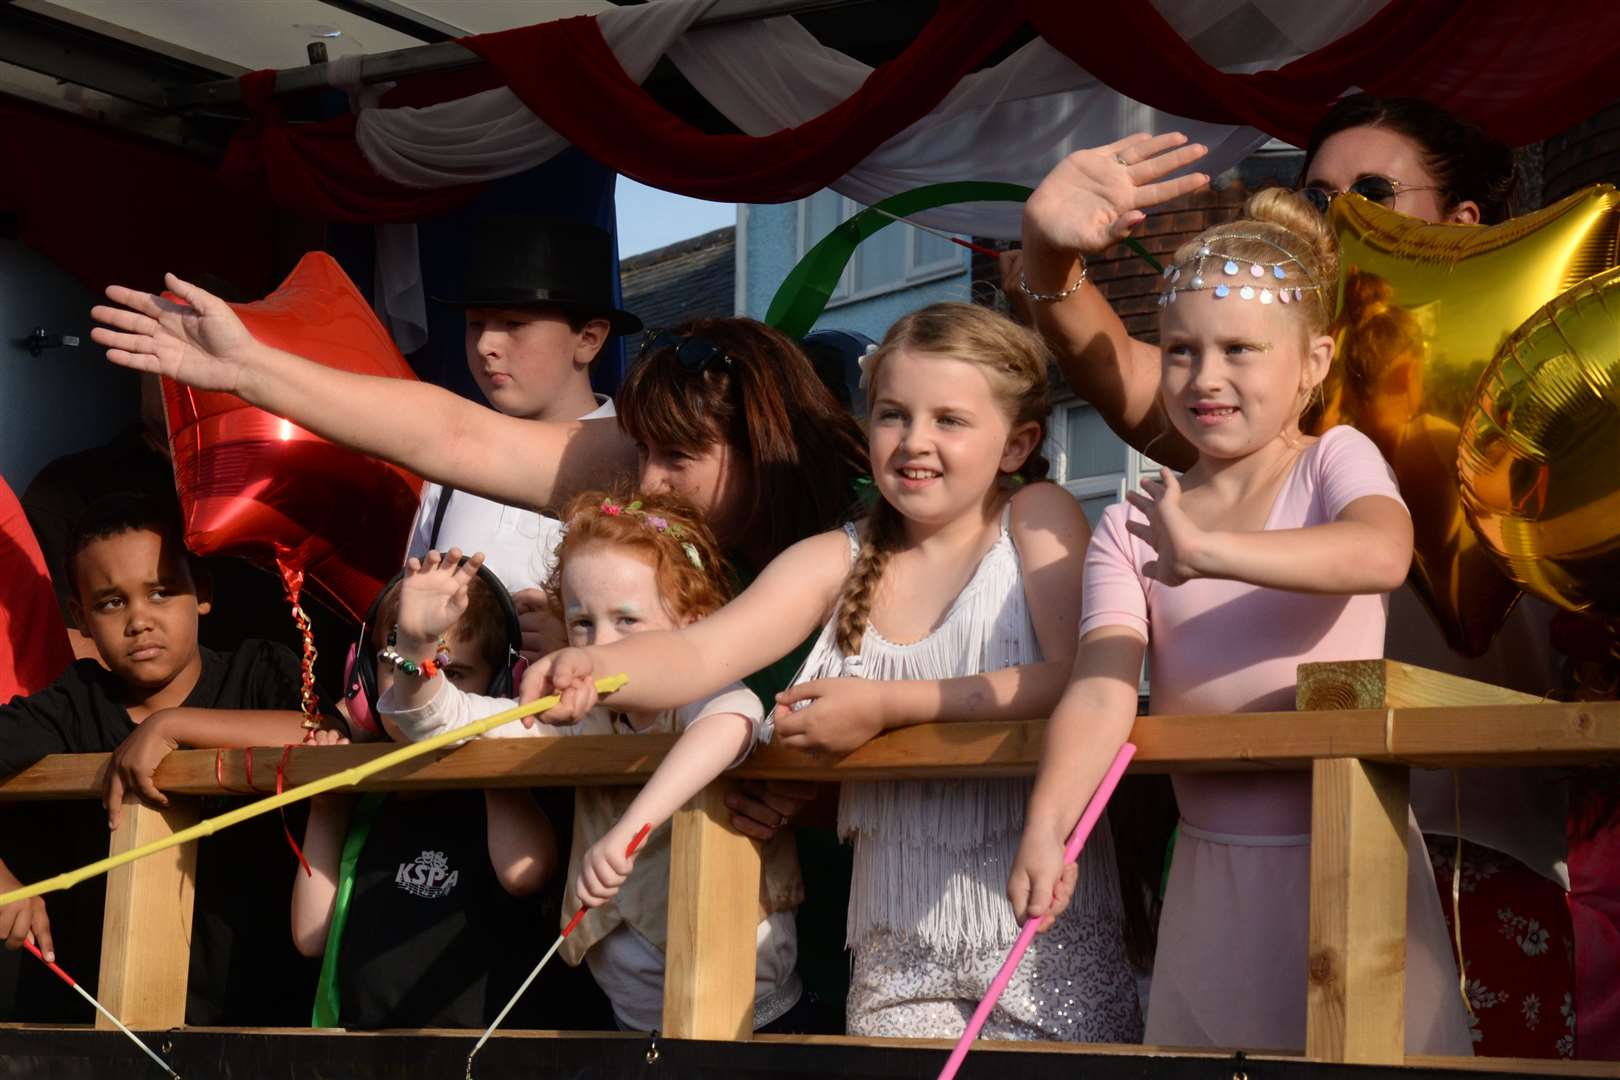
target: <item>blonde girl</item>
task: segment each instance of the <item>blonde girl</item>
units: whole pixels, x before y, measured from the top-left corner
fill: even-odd
[[[1163,286],[1161,403],[1170,423],[1197,451],[1197,462],[1180,478],[1168,472],[1104,514],[1088,554],[1079,662],[1051,724],[1009,893],[1019,915],[1059,914],[1068,901],[1059,876],[1063,839],[1132,723],[1143,656],[1149,654],[1153,713],[1201,714],[1292,709],[1299,662],[1381,657],[1388,592],[1403,582],[1411,559],[1412,525],[1389,469],[1369,439],[1345,426],[1314,439],[1300,434],[1298,417],[1318,393],[1335,349],[1327,330],[1338,274],[1336,245],[1324,219],[1292,194],[1274,190],[1251,197],[1240,220],[1210,229],[1177,252]],[[1178,775],[1174,779],[1182,820],[1160,924],[1145,1036],[1150,1044],[1304,1048],[1310,809],[1308,772]],[[1411,1053],[1470,1053],[1453,964],[1421,840],[1411,826],[1405,1035]]]
[[[865,523],[802,540],[774,561],[742,596],[716,615],[679,633],[642,635],[606,648],[568,649],[538,663],[525,678],[525,696],[562,692],[561,718],[580,715],[594,704],[593,675],[624,671],[631,679],[623,700],[648,709],[700,695],[772,661],[821,627],[795,687],[780,696],[775,725],[785,745],[844,751],[887,728],[928,721],[1027,719],[1044,715],[1055,704],[1074,659],[1086,521],[1074,499],[1044,479],[1048,354],[1038,338],[986,308],[940,303],[896,322],[868,362],[869,442],[877,500]],[[839,812],[840,833],[856,845],[848,937],[854,956],[847,1025],[852,1034],[952,1037],[960,1033],[1018,930],[1002,890],[1019,839],[1028,780],[845,784]],[[1124,953],[1111,849],[1099,843],[1079,870],[1084,900],[1031,956],[986,1030],[992,1037],[1122,1041],[1139,1037],[1138,1005]]]

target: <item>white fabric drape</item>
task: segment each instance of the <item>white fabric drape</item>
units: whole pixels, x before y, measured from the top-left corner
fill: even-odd
[[[410,187],[433,188],[487,181],[525,171],[553,157],[569,144],[525,106],[509,88],[502,87],[424,108],[374,109],[360,113],[355,139],[378,174]],[[596,17],[604,39],[631,79],[641,83],[686,30],[711,7],[715,0],[661,0],[657,3],[615,8]]]
[[[935,110],[882,146],[833,188],[864,204],[925,184],[964,179],[993,179],[1033,185],[1067,152],[1110,142],[1134,130],[1181,130],[1212,148],[1203,169],[1220,172],[1266,140],[1256,131],[1162,115],[1116,94],[1038,39],[995,67],[967,76]],[[818,42],[791,17],[745,22],[686,33],[713,0],[662,0],[606,12],[598,17],[604,37],[630,76],[640,82],[665,53],[704,97],[747,135],[762,135],[808,122],[856,92],[872,69]],[[488,180],[529,169],[559,152],[566,143],[504,87],[423,109],[364,110],[356,132],[360,147],[380,174],[408,186],[433,187]],[[1305,5],[1288,0],[1208,0],[1194,4],[1158,0],[1163,13],[1202,55],[1230,71],[1259,70],[1314,50],[1359,25],[1379,9],[1385,0],[1351,0]],[[1004,238],[1017,237],[1017,207],[992,205],[945,208],[919,217],[926,225]]]
[[[1134,131],[1180,131],[1211,149],[1198,168],[1218,175],[1267,141],[1256,129],[1206,123],[1162,114],[1111,91],[1039,38],[994,67],[968,75],[931,113],[897,134],[831,187],[863,205],[927,184],[961,180],[997,180],[1033,186],[1064,156],[1076,150],[1108,143]],[[818,41],[793,18],[758,20],[688,32],[715,0],[660,0],[606,11],[597,17],[605,40],[631,79],[642,82],[665,54],[713,106],[747,135],[762,136],[812,120],[857,92],[872,69]],[[425,108],[380,109],[352,91],[353,79],[333,71],[333,84],[349,87],[358,111],[356,142],[379,175],[409,187],[432,188],[494,180],[533,168],[560,152],[568,143],[503,87]],[[1371,18],[1388,0],[1330,0],[1306,5],[1292,0],[1154,0],[1164,16],[1205,59],[1229,72],[1272,68],[1324,45]],[[404,352],[425,343],[425,314],[413,226],[378,228],[376,305]],[[918,222],[948,231],[1006,239],[1018,238],[1020,208],[1012,203],[949,206],[916,215]]]

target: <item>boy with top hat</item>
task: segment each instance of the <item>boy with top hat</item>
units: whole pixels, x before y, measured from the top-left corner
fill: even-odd
[[[586,223],[534,215],[504,215],[487,218],[474,227],[467,272],[456,294],[434,299],[465,310],[467,360],[473,378],[492,407],[512,417],[556,421],[613,417],[612,401],[591,392],[589,366],[610,337],[639,331],[641,320],[613,306],[613,242],[605,231]],[[428,483],[411,534],[407,555],[421,557],[431,548],[485,552],[487,565],[512,594],[523,616],[525,653],[534,654],[563,646],[560,629],[546,614],[540,584],[548,574],[550,557],[560,535],[560,522],[530,510]]]

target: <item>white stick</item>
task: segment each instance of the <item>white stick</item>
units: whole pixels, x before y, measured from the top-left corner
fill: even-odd
[[[26,948],[81,996],[166,1072],[174,1080],[181,1080],[179,1074],[95,998],[85,990],[61,968],[53,962],[46,960],[31,938],[25,942]]]
[[[557,939],[502,1009],[489,1027],[479,1039],[469,1054],[466,1070],[466,1080],[472,1080],[472,1065],[474,1056],[479,1052],[515,1005],[563,943],[567,934],[562,934]]]

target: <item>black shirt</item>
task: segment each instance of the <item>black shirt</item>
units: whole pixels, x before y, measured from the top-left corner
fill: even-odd
[[[199,841],[193,935],[186,1021],[192,1025],[307,1026],[317,968],[293,949],[288,921],[295,859],[283,836],[281,817],[269,813]],[[93,661],[79,660],[43,691],[0,707],[0,775],[11,775],[49,754],[112,752],[134,729],[114,676]],[[192,708],[298,710],[300,665],[289,649],[272,642],[252,640],[228,655],[204,648],[198,683],[182,705]],[[18,807],[34,813],[32,829],[8,829],[0,855],[24,882],[106,856],[105,816],[98,804],[83,805]],[[102,904],[76,895],[67,904],[55,893],[45,900],[62,965],[92,992],[98,967]],[[200,810],[206,818],[254,800],[206,797]],[[295,835],[301,835],[305,810],[297,803],[287,813]],[[50,998],[28,1008],[32,1020]],[[275,761],[263,762],[266,775],[273,775]],[[80,1019],[81,1001],[66,1018]],[[24,965],[24,976],[39,975]],[[94,887],[104,895],[103,878]]]
[[[544,895],[517,899],[503,889],[488,855],[486,804],[481,790],[441,792],[419,798],[391,796],[378,811],[356,865],[349,917],[343,933],[339,969],[341,1023],[349,1028],[440,1027],[482,1028],[489,1024],[557,935],[556,907]],[[551,983],[568,966],[557,961],[531,988],[505,1023],[509,1027],[560,1026]]]
[[[135,424],[104,445],[61,457],[46,465],[24,491],[20,501],[43,552],[66,624],[75,626],[68,605],[74,587],[65,560],[67,543],[83,512],[98,499],[115,494],[137,493],[170,505],[178,505],[172,462],[149,443],[142,425]],[[199,640],[203,645],[223,652],[234,650],[253,639],[268,638],[297,651],[303,647],[279,580],[274,574],[241,558],[215,556],[198,560],[211,585],[215,603],[214,611],[199,621]],[[316,678],[324,699],[335,700],[334,691],[341,690],[343,658],[354,637],[354,624],[318,601],[307,586],[300,601],[312,620],[317,647]]]

